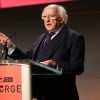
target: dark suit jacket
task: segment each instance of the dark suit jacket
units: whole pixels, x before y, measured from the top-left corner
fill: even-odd
[[[39,58],[38,60],[37,55],[39,52],[39,48],[46,34],[46,33],[40,35],[40,36],[37,40],[33,45],[32,49],[30,50],[26,53],[21,52],[17,47],[15,51],[11,56],[12,58],[17,59],[31,59],[35,60],[42,61],[49,59],[52,59],[56,61],[58,66],[58,67],[63,69],[63,75],[59,76],[54,76],[56,77],[51,76],[40,78],[40,82],[36,82],[36,85],[34,82],[34,86],[37,85],[36,91],[37,90],[38,90],[36,95],[41,96],[45,95],[49,97],[50,100],[78,100],[78,96],[76,86],[76,75],[77,75],[81,74],[84,70],[84,54],[85,48],[84,43],[84,39],[83,35],[82,35],[77,32],[76,32],[65,26],[64,26],[62,30],[60,32],[52,41],[48,46],[43,49],[42,50]]]

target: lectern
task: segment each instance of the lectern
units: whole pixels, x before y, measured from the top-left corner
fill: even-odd
[[[34,76],[49,75],[60,75],[63,73],[60,71],[55,69],[42,64],[31,60],[1,60],[0,63],[0,100],[32,100],[32,92],[34,92],[34,90],[32,90],[32,78],[34,78]]]

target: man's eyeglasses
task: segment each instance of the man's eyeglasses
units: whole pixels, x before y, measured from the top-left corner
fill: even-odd
[[[57,17],[57,15],[47,15],[49,16],[43,15],[42,18],[44,20],[48,19],[48,18],[52,20],[56,19]]]

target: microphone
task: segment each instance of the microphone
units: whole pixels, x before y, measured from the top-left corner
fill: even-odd
[[[7,60],[8,50],[7,45],[7,41],[13,37],[16,33],[17,32],[13,33],[9,36],[4,45],[3,45],[1,58],[4,60]]]

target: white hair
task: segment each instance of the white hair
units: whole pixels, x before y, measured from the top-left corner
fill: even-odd
[[[55,4],[49,4],[51,5],[47,5],[44,9],[48,7],[56,7],[58,9],[58,13],[60,17],[64,18],[64,24],[67,24],[68,20],[68,15],[66,10],[63,6]],[[44,11],[43,9],[42,13],[43,15],[43,11]]]

